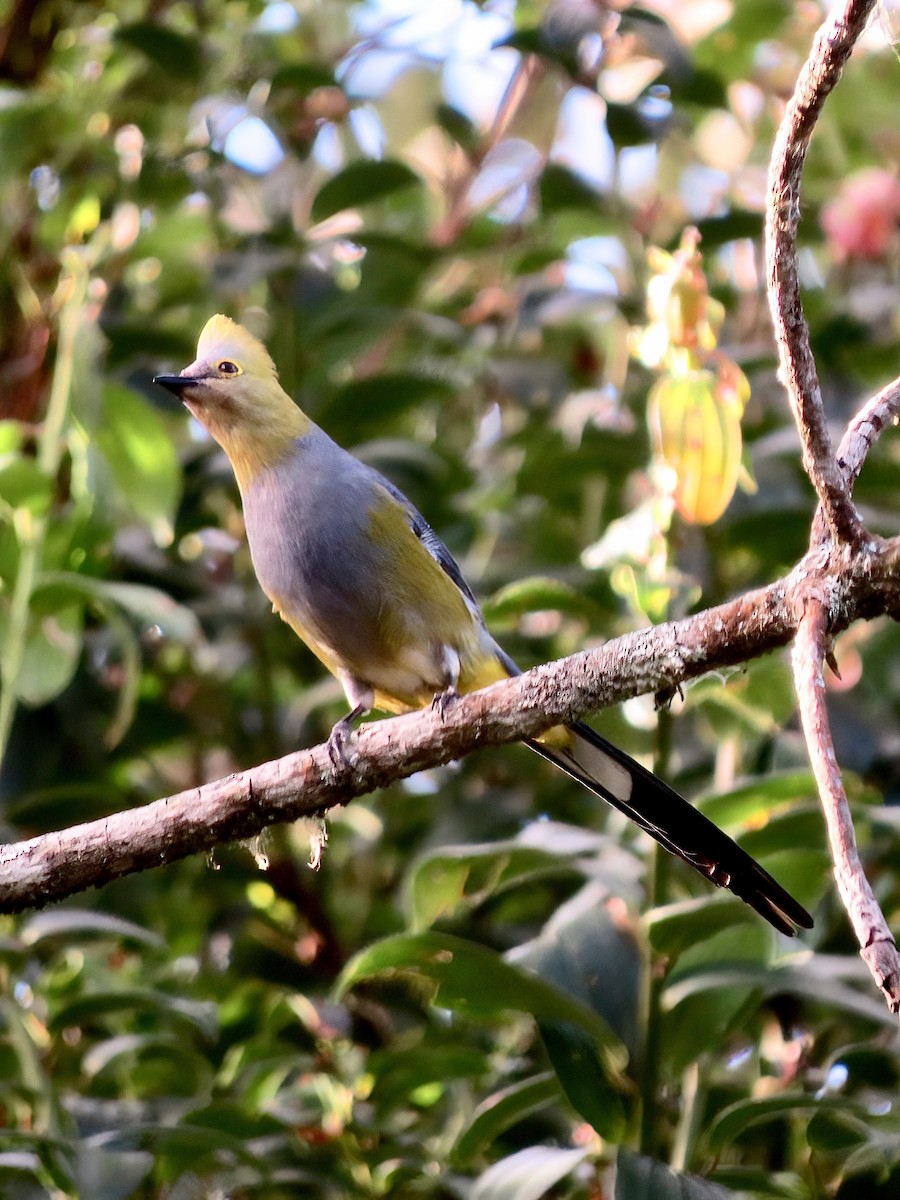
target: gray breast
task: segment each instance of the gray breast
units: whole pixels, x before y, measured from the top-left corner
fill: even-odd
[[[372,475],[363,465],[332,442],[321,430],[298,440],[295,455],[288,461],[258,473],[244,497],[245,523],[254,567],[261,586],[282,614],[315,633],[345,659],[371,658],[378,642],[377,616],[383,600],[383,572],[379,570],[378,553],[367,536],[369,516],[374,496]]]

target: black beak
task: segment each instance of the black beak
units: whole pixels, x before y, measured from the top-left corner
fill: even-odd
[[[165,388],[176,396],[180,397],[184,389],[199,385],[199,379],[190,378],[179,375],[159,375],[153,378],[153,382]]]

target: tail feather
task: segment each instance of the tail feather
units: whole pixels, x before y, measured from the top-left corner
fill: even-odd
[[[728,888],[781,932],[792,936],[798,928],[812,928],[811,915],[752,858],[729,837],[674,790],[580,721],[568,727],[573,739],[566,749],[551,743],[528,740],[529,747],[624,814],[674,855],[683,859],[714,884]]]

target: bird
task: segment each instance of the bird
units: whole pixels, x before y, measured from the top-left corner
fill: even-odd
[[[386,477],[342,448],[299,407],[280,384],[276,367],[264,344],[233,319],[217,313],[208,320],[199,337],[196,360],[176,375],[158,374],[153,381],[175,395],[221,446],[232,466],[241,496],[246,534],[257,580],[273,607],[342,686],[350,709],[332,728],[327,747],[335,764],[345,760],[356,722],[374,710],[396,714],[435,704],[444,707],[456,697],[518,674],[520,669],[492,637],[473,593],[451,553],[414,506]],[[716,886],[728,888],[784,935],[813,927],[809,912],[723,831],[663,781],[579,720],[524,743],[620,812]]]

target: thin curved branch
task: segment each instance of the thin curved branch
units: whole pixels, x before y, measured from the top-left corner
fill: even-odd
[[[868,401],[852,420],[843,437],[837,451],[837,465],[851,494],[868,454],[888,426],[900,421],[900,378],[894,380]],[[819,546],[828,535],[822,508],[819,505],[813,522],[810,543],[811,548]]]
[[[800,216],[800,182],[808,144],[825,99],[836,84],[853,47],[863,31],[877,0],[844,0],[820,27],[778,131],[771,160],[766,215],[766,254],[769,300],[783,377],[802,443],[803,462],[821,503],[827,527],[834,539],[856,545],[868,538],[836,460],[825,417],[817,371],[801,301],[795,237]]]
[[[880,437],[885,428],[900,421],[900,378],[896,378],[868,401],[852,420],[840,443],[837,454],[838,465],[848,486],[851,487],[858,477],[868,454]]]
[[[828,614],[824,596],[816,589],[809,589],[793,647],[792,662],[800,714],[811,763],[821,799],[833,862],[836,884],[860,947],[860,953],[892,1012],[900,1012],[900,954],[864,871],[859,857],[848,800],[835,754],[825,700],[824,662],[828,644]]]
[[[334,768],[323,745],[141,807],[0,848],[0,912],[13,912],[45,904],[126,875],[208,850],[219,843],[255,836],[269,826],[318,814],[419,771],[460,757],[477,748],[536,736],[548,728],[641,694],[652,693],[724,667],[741,663],[792,641],[797,625],[795,594],[815,579],[829,598],[828,619],[832,633],[859,619],[900,610],[900,540],[834,565],[835,556],[809,554],[789,576],[761,589],[681,621],[642,630],[558,662],[544,665],[451,704],[442,718],[431,709],[368,725],[359,731],[356,747],[359,756],[351,767]]]

